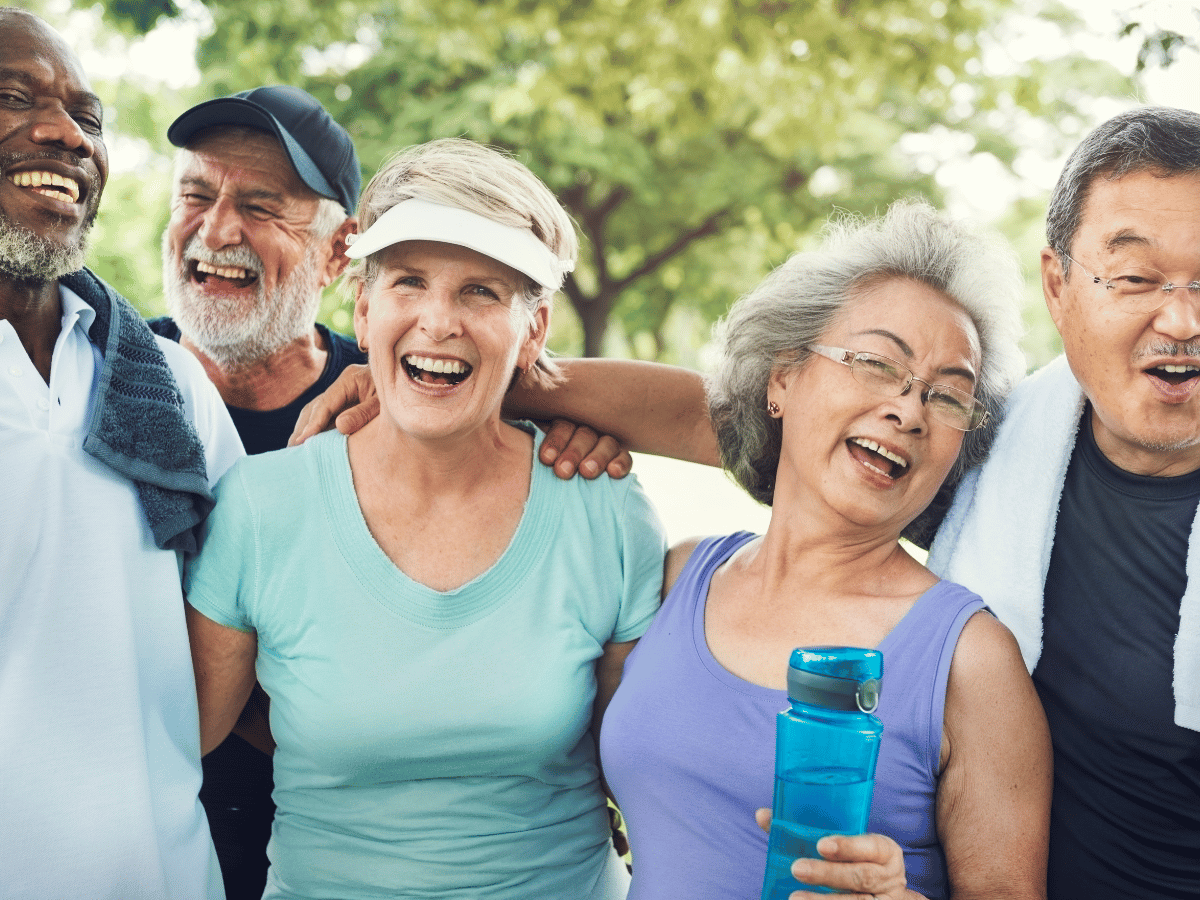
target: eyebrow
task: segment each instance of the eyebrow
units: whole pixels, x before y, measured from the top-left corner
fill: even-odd
[[[1105,243],[1105,249],[1111,252],[1129,247],[1149,247],[1153,244],[1150,239],[1131,229],[1124,229],[1109,238]]]
[[[237,200],[264,200],[284,203],[285,197],[282,193],[262,188],[244,188],[236,191]],[[206,189],[212,191],[218,190],[213,182],[201,176],[183,176],[178,181],[179,187],[194,187]]]
[[[868,329],[854,334],[879,336],[888,340],[896,345],[909,361],[916,356],[910,346],[900,337],[885,329]],[[956,366],[947,366],[938,370],[937,374],[943,376],[959,376],[969,379],[973,384],[976,379],[974,372],[967,368]]]

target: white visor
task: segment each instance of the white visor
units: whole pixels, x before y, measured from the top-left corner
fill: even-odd
[[[556,291],[561,287],[566,274],[575,267],[572,261],[560,259],[528,229],[501,224],[481,215],[458,208],[413,198],[398,203],[383,214],[363,233],[353,236],[345,255],[357,260],[400,242],[412,240],[426,240],[463,246],[503,263],[526,275],[545,288]]]

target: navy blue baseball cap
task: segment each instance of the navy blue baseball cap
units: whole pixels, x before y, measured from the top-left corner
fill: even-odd
[[[237,125],[259,129],[274,135],[280,142],[301,179],[319,195],[338,201],[349,215],[353,215],[361,188],[361,173],[359,159],[349,135],[312,95],[297,87],[277,85],[260,87],[200,103],[180,115],[167,130],[168,140],[177,147],[184,147],[200,130],[216,126]]]

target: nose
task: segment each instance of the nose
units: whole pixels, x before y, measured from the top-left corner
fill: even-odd
[[[927,413],[925,402],[928,383],[911,375],[908,382],[898,396],[888,397],[884,407],[884,416],[903,432],[916,434],[924,434],[927,428]]]
[[[432,340],[439,342],[461,335],[462,330],[461,307],[452,291],[442,288],[435,287],[429,291],[421,308],[420,319],[420,329]]]
[[[206,247],[212,250],[216,250],[240,244],[242,240],[242,221],[241,216],[232,200],[220,195],[204,212],[199,234]]]
[[[1177,287],[1166,295],[1166,302],[1155,312],[1154,325],[1155,329],[1165,336],[1180,342],[1190,341],[1200,336],[1200,290],[1194,289],[1185,284]]]
[[[30,138],[34,143],[55,146],[85,158],[94,157],[96,150],[96,139],[88,135],[59,102],[53,102],[39,106],[30,130]]]

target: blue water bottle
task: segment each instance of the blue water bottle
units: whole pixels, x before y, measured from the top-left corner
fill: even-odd
[[[791,655],[788,676],[789,708],[778,713],[773,814],[762,900],[784,900],[796,889],[832,894],[832,889],[801,884],[790,875],[791,862],[798,857],[820,858],[814,846],[826,834],[864,834],[869,816],[882,724],[872,713],[877,708],[884,662],[880,651],[849,647],[796,648]]]

